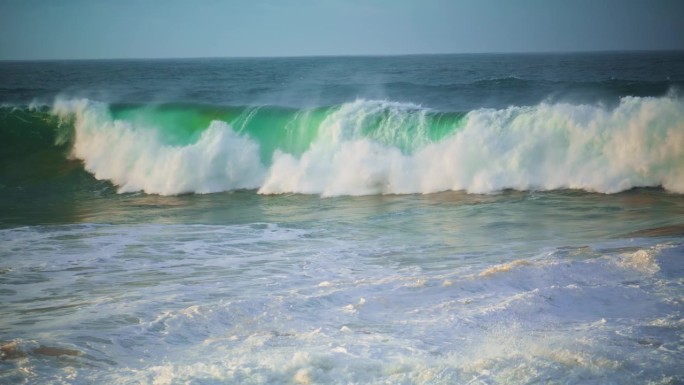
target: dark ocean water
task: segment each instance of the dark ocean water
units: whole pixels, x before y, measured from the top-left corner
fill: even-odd
[[[373,57],[0,62],[0,383],[274,383],[526,384],[530,383],[667,384],[684,383],[684,175],[684,52],[630,53],[448,55]]]
[[[543,101],[556,101],[586,103],[617,103],[622,96],[664,96],[672,87],[681,87],[684,81],[683,56],[681,52],[638,53],[522,54],[447,55],[376,57],[322,57],[150,60],[2,62],[0,101],[7,103],[53,102],[55,97],[83,97],[105,102],[136,103],[184,102],[228,106],[280,106],[300,109],[341,104],[357,99],[382,100],[416,104],[436,110],[465,112],[480,108],[503,108],[513,105],[536,105]]]

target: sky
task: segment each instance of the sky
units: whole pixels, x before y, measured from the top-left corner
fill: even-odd
[[[0,0],[0,60],[140,58],[305,56],[316,55],[381,55],[435,53],[542,52],[625,50],[684,50],[684,0]]]

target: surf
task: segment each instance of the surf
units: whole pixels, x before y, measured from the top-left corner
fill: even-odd
[[[361,99],[337,105],[305,109],[270,106],[218,106],[195,104],[109,104],[87,99],[57,99],[51,107],[33,108],[2,107],[3,135],[10,136],[25,149],[17,152],[15,143],[2,147],[6,159],[16,158],[33,146],[61,156],[65,162],[77,161],[97,179],[112,182],[120,193],[137,192],[166,195],[211,193],[247,189],[263,194],[303,193],[323,196],[432,193],[451,190],[472,193],[493,193],[507,189],[526,190],[575,189],[603,193],[614,193],[637,187],[661,187],[673,193],[684,193],[684,101],[675,95],[660,97],[623,97],[614,108],[598,104],[541,103],[533,106],[513,106],[502,109],[478,109],[466,112],[441,112],[410,103]]]

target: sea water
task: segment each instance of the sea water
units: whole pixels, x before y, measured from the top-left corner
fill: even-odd
[[[684,54],[677,52],[553,54],[21,62],[0,62],[0,383],[133,384],[526,384],[535,383],[628,384],[675,384],[684,382],[684,100]]]

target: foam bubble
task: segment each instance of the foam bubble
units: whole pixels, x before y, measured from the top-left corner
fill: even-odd
[[[655,256],[660,253],[661,247],[653,247],[655,248],[638,250],[632,253],[626,253],[622,255],[618,262],[618,265],[623,268],[632,269],[642,273],[651,275],[657,273],[660,269]]]
[[[479,277],[488,277],[500,273],[508,272],[515,268],[522,266],[528,266],[532,264],[526,260],[515,260],[510,262],[502,264],[495,265],[488,268],[479,273]]]

